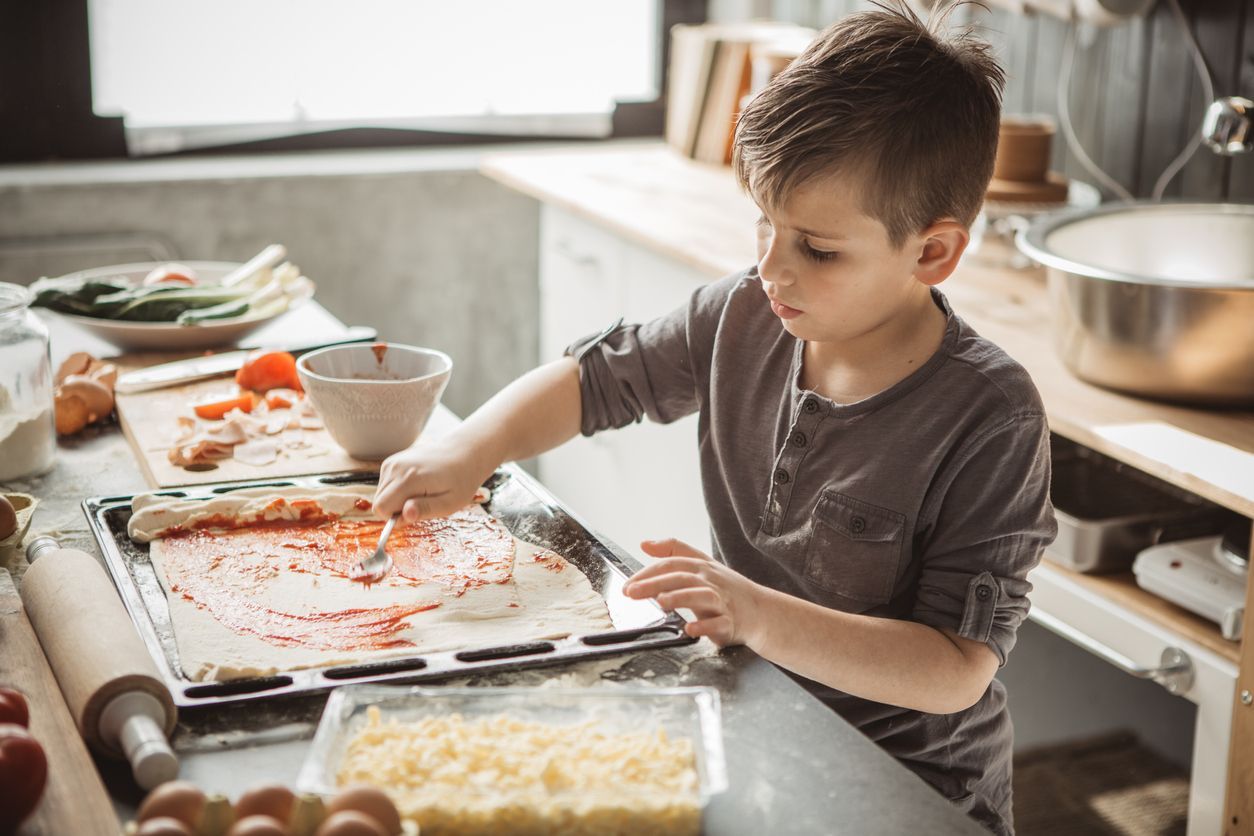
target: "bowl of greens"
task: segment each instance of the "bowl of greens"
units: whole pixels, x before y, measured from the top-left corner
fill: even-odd
[[[314,284],[289,262],[242,272],[240,263],[190,261],[177,264],[160,262],[126,264],[90,269],[55,278],[42,278],[31,285],[32,306],[46,308],[123,350],[161,350],[206,348],[231,343],[313,296]]]

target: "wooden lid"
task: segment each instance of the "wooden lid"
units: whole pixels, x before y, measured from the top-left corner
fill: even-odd
[[[1029,183],[992,178],[986,192],[986,199],[999,202],[1040,203],[1061,203],[1067,200],[1069,185],[1069,179],[1060,173],[1049,171],[1044,182]]]

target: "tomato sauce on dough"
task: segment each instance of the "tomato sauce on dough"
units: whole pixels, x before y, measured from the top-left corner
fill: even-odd
[[[363,651],[405,647],[413,644],[400,636],[410,616],[439,607],[444,596],[461,596],[473,588],[510,582],[513,573],[514,541],[507,528],[474,505],[446,517],[397,525],[386,547],[395,564],[384,584],[391,586],[429,587],[435,593],[428,599],[397,605],[308,612],[288,612],[264,604],[266,588],[283,572],[300,572],[327,577],[327,583],[345,579],[347,589],[361,589],[349,580],[352,567],[373,553],[384,523],[371,518],[330,518],[315,507],[301,508],[302,521],[260,522],[241,527],[202,527],[174,531],[163,540],[162,552],[169,587],[236,633],[252,635],[277,645],[340,651]],[[360,601],[360,594],[345,592]]]

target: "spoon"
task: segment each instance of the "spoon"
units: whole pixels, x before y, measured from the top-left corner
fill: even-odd
[[[361,582],[368,586],[382,580],[391,570],[393,562],[385,550],[386,544],[397,522],[400,515],[397,513],[392,515],[383,528],[375,551],[372,556],[356,564],[350,571],[349,576],[350,580]]]

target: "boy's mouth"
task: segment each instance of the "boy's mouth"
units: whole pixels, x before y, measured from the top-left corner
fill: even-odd
[[[774,300],[770,300],[771,309],[775,315],[785,320],[794,318],[802,314],[803,311],[782,304]]]

